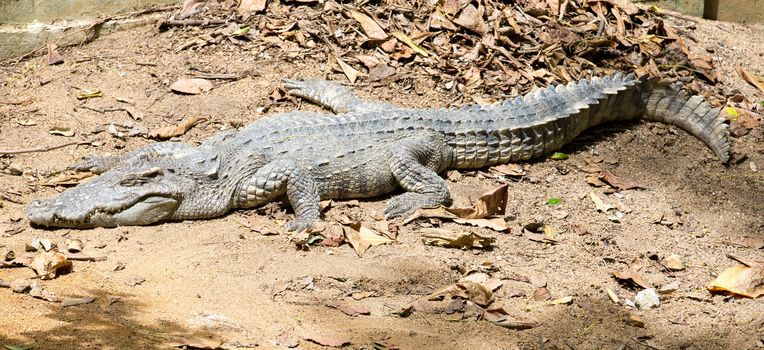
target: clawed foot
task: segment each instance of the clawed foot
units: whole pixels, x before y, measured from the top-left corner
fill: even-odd
[[[407,192],[390,199],[384,213],[386,219],[399,218],[404,218],[413,214],[417,209],[424,208],[433,208],[445,204],[430,196],[412,192]]]
[[[320,95],[325,94],[329,91],[335,90],[340,91],[346,90],[339,84],[327,81],[311,79],[298,80],[288,79],[284,79],[283,81],[287,89],[289,94],[310,100],[318,100]]]
[[[316,226],[316,220],[297,219],[293,219],[295,220],[290,221],[283,225],[283,228],[288,231],[299,232],[315,228]]]

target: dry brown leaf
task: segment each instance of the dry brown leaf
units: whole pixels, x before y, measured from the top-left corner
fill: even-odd
[[[484,319],[497,325],[511,329],[528,329],[536,327],[540,324],[533,320],[525,318],[513,317],[503,308],[493,308],[484,311],[483,316]]]
[[[81,180],[89,178],[96,175],[91,172],[77,172],[79,173],[67,174],[60,174],[48,180],[41,184],[43,186],[52,186],[71,185],[75,185],[80,184]]]
[[[463,8],[461,12],[457,18],[453,20],[453,22],[482,36],[488,31],[488,26],[483,19],[484,9],[482,6],[478,8],[471,4]]]
[[[541,272],[533,272],[528,278],[528,282],[534,286],[538,288],[547,286],[547,278],[545,274]]]
[[[630,269],[623,271],[613,271],[612,274],[616,279],[627,282],[633,283],[645,289],[652,288],[652,285],[645,281],[643,277]]]
[[[760,90],[760,91],[764,91],[764,79],[750,73],[746,70],[738,63],[736,67],[737,72],[742,76],[744,80]]]
[[[509,227],[504,219],[500,217],[499,218],[485,219],[462,219],[456,218],[452,220],[456,223],[463,224],[491,229],[498,232],[504,232],[509,230]]]
[[[455,31],[458,29],[454,23],[448,19],[448,18],[444,13],[437,9],[431,13],[430,19],[429,23],[431,28],[438,29],[445,29]]]
[[[360,12],[353,10],[349,10],[350,15],[357,21],[359,22],[364,32],[370,39],[379,41],[386,40],[388,36],[378,23],[368,16]]]
[[[265,9],[267,4],[267,0],[241,0],[241,1],[237,9],[237,11],[240,15],[245,16],[261,11]]]
[[[551,294],[547,288],[545,287],[539,287],[534,290],[533,296],[535,301],[546,301],[551,299]]]
[[[466,281],[453,284],[442,288],[425,297],[426,300],[431,301],[445,299],[447,300],[456,297],[471,301],[480,306],[486,306],[492,303],[494,299],[493,293],[481,284],[473,282]]]
[[[510,163],[506,164],[502,164],[489,168],[490,171],[513,177],[520,177],[525,175],[526,173],[522,166],[518,164],[514,163]]]
[[[183,135],[191,128],[200,122],[204,120],[204,118],[196,116],[194,116],[185,119],[175,126],[164,127],[153,130],[148,133],[148,137],[151,138],[166,139]]]
[[[182,93],[187,94],[198,94],[209,91],[214,87],[213,83],[209,80],[197,78],[193,78],[191,79],[181,79],[172,84],[169,88],[173,91]]]
[[[545,301],[541,304],[533,305],[525,307],[525,310],[528,311],[538,308],[547,306],[556,305],[569,304],[573,301],[573,297],[571,296],[565,296],[567,297],[562,297],[557,299]]]
[[[462,6],[470,2],[469,0],[444,0],[443,2],[442,0],[441,10],[446,13],[450,15],[454,15],[460,10]]]
[[[36,255],[34,252],[28,252],[18,256],[9,262],[2,262],[1,267],[13,267],[26,266],[26,267],[30,266],[33,260],[35,259]]]
[[[479,68],[475,66],[471,66],[462,76],[462,80],[463,80],[466,88],[470,89],[474,89],[480,86],[483,81],[481,77],[481,72]]]
[[[360,223],[356,223],[344,227],[344,233],[347,240],[357,253],[360,258],[370,247],[394,242],[390,239],[383,236],[372,229]]]
[[[29,266],[34,271],[40,279],[51,279],[56,277],[58,270],[66,270],[71,269],[72,264],[66,257],[65,255],[57,251],[53,250],[51,251],[41,253],[34,258]]]
[[[28,294],[34,298],[40,299],[53,302],[59,302],[60,298],[57,297],[55,293],[50,291],[46,290],[41,286],[34,285]]]
[[[764,236],[750,236],[744,235],[742,236],[734,237],[732,241],[729,242],[730,244],[742,247],[757,249],[764,249]]]
[[[145,282],[146,281],[145,277],[138,275],[130,275],[125,278],[125,282],[128,286],[133,287],[141,284]]]
[[[191,349],[198,349],[213,350],[218,349],[225,343],[221,340],[208,337],[204,337],[195,335],[190,335],[188,336],[183,336],[179,337],[176,341],[169,343],[168,346],[176,348]]]
[[[71,130],[71,128],[63,126],[53,126],[49,131],[50,134],[62,136],[67,137],[71,137],[75,135],[75,132]]]
[[[506,209],[508,184],[504,184],[483,194],[473,206],[472,208],[446,208],[447,211],[454,214],[463,219],[481,219],[493,215],[503,215]]]
[[[613,206],[609,204],[605,204],[594,192],[590,192],[589,195],[596,207],[596,210],[605,213],[614,208]]]
[[[346,63],[341,59],[339,57],[335,57],[336,60],[341,69],[348,79],[349,80],[351,84],[355,82],[358,77],[358,76],[363,74]]]
[[[594,174],[587,174],[586,178],[585,179],[588,184],[595,187],[600,187],[608,185],[600,179],[598,175]]]
[[[645,189],[645,186],[635,181],[627,179],[622,178],[615,175],[611,172],[606,170],[599,174],[599,179],[606,182],[612,186],[622,190],[634,189],[636,188],[641,189]]]
[[[279,233],[279,229],[278,225],[271,220],[255,213],[252,213],[247,219],[250,226],[249,228],[253,231],[259,233],[263,235],[276,235]]]
[[[437,208],[422,208],[418,209],[411,215],[405,219],[402,223],[404,225],[414,220],[421,218],[433,218],[450,219],[452,220],[458,218],[455,214],[451,213],[447,208],[441,206]]]
[[[376,66],[383,64],[381,60],[376,57],[368,55],[357,55],[354,57],[363,63],[368,69],[370,69]]]
[[[144,119],[144,114],[134,106],[126,106],[124,108],[128,115],[135,120],[140,120]]]
[[[444,229],[431,228],[422,230],[422,240],[425,245],[429,245],[449,248],[470,249],[474,247],[479,248],[489,248],[495,240],[495,238],[491,237],[482,236],[472,232],[455,232]]]
[[[752,263],[748,266],[742,264],[730,267],[725,270],[713,281],[705,288],[712,292],[716,292],[727,293],[740,296],[752,298],[757,298],[764,294],[764,264],[760,263]]]
[[[374,296],[376,293],[372,291],[366,291],[362,292],[353,292],[351,295],[352,298],[356,300],[361,300],[370,297]]]
[[[392,35],[397,39],[403,43],[407,45],[408,48],[424,57],[428,57],[430,54],[427,50],[417,44],[408,36],[401,32],[393,32]]]
[[[341,225],[330,223],[328,223],[326,229],[322,232],[325,238],[319,243],[320,246],[337,247],[345,242],[345,237],[343,228]]]
[[[47,64],[50,65],[55,65],[60,64],[64,62],[63,56],[57,51],[58,46],[57,45],[52,43],[48,43],[47,45],[48,53],[48,57]]]

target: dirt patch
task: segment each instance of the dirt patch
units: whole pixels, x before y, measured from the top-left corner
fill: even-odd
[[[37,281],[61,297],[94,297],[96,302],[68,308],[0,288],[0,344],[34,345],[34,349],[127,348],[160,349],[179,334],[213,334],[234,348],[256,342],[263,348],[277,348],[292,335],[348,337],[352,348],[369,348],[376,341],[411,349],[471,348],[480,349],[629,348],[750,349],[762,346],[764,308],[761,301],[710,295],[703,287],[721,271],[734,264],[725,254],[761,258],[761,248],[741,241],[743,236],[764,238],[763,128],[757,127],[734,142],[735,160],[727,168],[700,142],[676,128],[647,123],[610,125],[592,130],[562,150],[572,156],[567,160],[543,160],[527,163],[523,180],[496,179],[474,170],[449,183],[456,205],[465,205],[501,183],[509,182],[508,218],[513,232],[500,235],[490,230],[445,223],[447,229],[472,231],[496,238],[495,248],[487,251],[439,248],[422,245],[419,224],[403,226],[396,244],[374,247],[360,258],[348,245],[297,250],[285,235],[262,236],[241,225],[249,213],[242,210],[217,219],[126,228],[81,230],[46,230],[30,227],[22,211],[32,200],[53,195],[64,188],[39,185],[85,155],[124,152],[154,141],[136,137],[115,138],[106,129],[113,123],[126,133],[135,126],[149,130],[174,124],[191,115],[207,119],[179,138],[193,145],[215,133],[279,111],[320,109],[296,100],[272,98],[282,78],[317,77],[345,81],[345,75],[330,68],[333,64],[307,55],[274,59],[269,53],[214,45],[191,51],[172,51],[179,40],[174,30],[160,33],[147,26],[108,36],[79,47],[60,50],[67,62],[47,67],[45,56],[3,66],[3,96],[34,99],[27,105],[0,105],[0,149],[11,149],[61,144],[73,139],[48,133],[56,125],[76,132],[74,138],[97,141],[99,146],[74,146],[1,158],[0,192],[4,197],[0,211],[0,247],[20,250],[36,236],[60,242],[75,238],[83,240],[87,254],[107,256],[106,262],[75,262],[73,271],[50,281]],[[535,319],[541,326],[526,330],[510,330],[485,322],[454,322],[446,316],[415,313],[407,318],[392,315],[418,298],[462,278],[464,271],[491,265],[493,276],[507,280],[496,295],[515,316]],[[734,63],[760,68],[764,33],[761,28],[699,20],[695,22],[675,21],[699,41],[689,47],[714,50],[725,88],[735,88],[753,100],[754,90],[735,74]],[[416,75],[382,87],[359,84],[354,90],[364,98],[415,107],[442,107],[460,96],[424,75]],[[610,272],[633,268],[655,287],[676,284],[675,292],[663,295],[661,306],[640,312],[609,301],[605,287],[632,301],[638,291],[617,283]],[[617,174],[644,183],[646,188],[609,195],[587,183],[586,174],[575,167],[591,157],[604,160],[599,164]],[[168,85],[196,68],[208,72],[255,72],[243,79],[217,82],[211,92],[192,96],[169,93]],[[540,306],[533,300],[534,286],[516,278],[544,273],[551,298],[573,296],[573,304]],[[361,201],[358,207],[328,209],[327,216],[339,213],[370,220],[383,212],[385,198]],[[523,236],[521,226],[540,221],[556,229],[558,244],[540,243]],[[593,192],[626,214],[618,224],[596,211],[588,193]],[[339,299],[367,308],[371,315],[351,317],[326,304]],[[684,257],[687,269],[668,272],[659,262],[673,253]],[[130,100],[145,115],[141,121],[133,119],[115,98]],[[1,269],[0,278],[7,281],[30,276],[28,269]],[[83,89],[100,89],[106,97],[81,101],[74,97]],[[641,328],[626,320],[637,314],[646,324]],[[373,292],[359,301],[350,296],[355,292]],[[321,348],[313,342],[302,341],[299,348]],[[653,223],[655,213],[662,213],[664,224]],[[561,198],[559,205],[548,205],[549,198]]]

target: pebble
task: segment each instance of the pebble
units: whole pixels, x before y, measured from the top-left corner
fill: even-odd
[[[8,166],[7,170],[10,175],[19,176],[23,174],[23,171],[21,167],[18,163],[12,163]]]
[[[638,292],[635,298],[635,303],[638,308],[642,310],[645,310],[660,306],[660,298],[658,294],[654,288],[650,288]]]
[[[634,314],[630,314],[627,320],[628,324],[636,327],[643,328],[645,327],[645,323],[640,316]]]
[[[672,254],[664,259],[663,264],[666,268],[672,271],[678,271],[683,270],[685,269],[685,265],[684,258],[681,256],[676,254]]]
[[[659,288],[658,292],[661,294],[669,294],[674,292],[679,289],[679,282],[675,281],[674,281]]]
[[[11,282],[10,287],[13,292],[20,293],[25,293],[31,290],[32,285],[31,280],[27,279],[19,278],[20,279],[16,279]]]

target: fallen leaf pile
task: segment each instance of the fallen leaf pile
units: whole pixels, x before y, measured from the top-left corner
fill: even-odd
[[[73,261],[104,261],[106,257],[95,257],[82,254],[83,246],[82,241],[78,239],[67,239],[64,244],[65,250],[59,250],[59,245],[49,239],[37,237],[24,246],[25,253],[17,254],[12,250],[1,251],[0,268],[29,267],[34,273],[34,277],[18,278],[6,284],[0,279],[0,288],[10,288],[17,293],[26,293],[35,298],[58,303],[65,307],[82,305],[92,303],[95,299],[88,297],[61,299],[53,292],[46,289],[42,282],[56,278],[60,275],[72,271]]]
[[[364,82],[379,86],[410,79],[415,74],[426,73],[444,89],[457,89],[466,99],[462,102],[483,101],[482,95],[514,95],[528,92],[535,87],[567,82],[621,70],[677,79],[690,83],[691,89],[697,91],[703,87],[694,78],[712,82],[718,80],[710,56],[691,53],[685,42],[682,29],[672,27],[665,22],[660,11],[638,7],[625,0],[589,1],[525,0],[516,2],[455,0],[412,3],[400,0],[354,4],[331,1],[309,2],[302,1],[286,2],[253,0],[239,2],[205,2],[205,11],[183,10],[189,16],[180,21],[173,19],[162,22],[157,28],[163,31],[175,26],[187,25],[200,26],[202,30],[189,30],[186,39],[179,41],[174,50],[220,50],[219,45],[230,45],[284,59],[310,55],[314,60],[328,62],[326,73],[344,74],[351,83]],[[410,89],[429,89],[433,87],[411,85]],[[191,93],[202,92],[193,87]]]
[[[478,320],[482,319],[503,327],[514,329],[526,329],[536,327],[539,323],[525,316],[518,316],[519,311],[513,311],[502,301],[497,300],[493,293],[503,285],[503,281],[492,277],[485,273],[479,272],[468,275],[459,282],[441,288],[415,301],[408,307],[401,310],[398,314],[404,317],[409,316],[413,311],[424,313],[449,315],[450,318],[460,320]],[[526,311],[534,308],[552,305],[567,304],[572,301],[572,297],[565,297],[549,302],[549,301],[526,308]]]
[[[403,225],[418,219],[440,219],[452,221],[456,223],[487,228],[500,232],[510,230],[507,224],[503,217],[506,209],[508,184],[504,184],[481,195],[472,207],[464,208],[448,208],[442,207],[430,209],[419,209],[409,217],[404,220]]]

